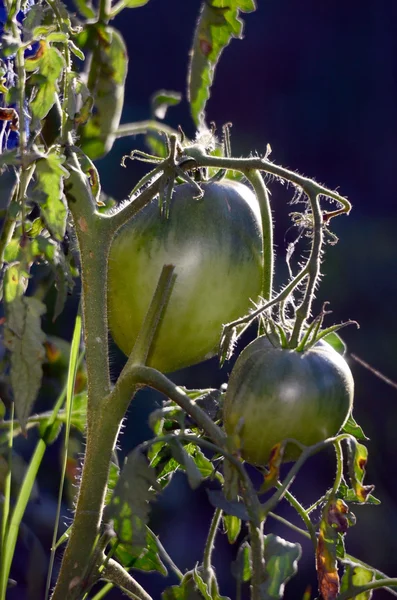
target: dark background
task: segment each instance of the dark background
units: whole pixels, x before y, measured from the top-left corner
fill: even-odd
[[[397,576],[397,513],[396,450],[397,392],[349,358],[353,352],[393,379],[397,379],[396,360],[397,252],[395,186],[397,131],[397,4],[395,0],[271,1],[258,0],[258,11],[245,16],[245,40],[232,42],[221,57],[207,110],[208,121],[215,121],[218,127],[231,120],[233,156],[247,156],[252,150],[264,154],[268,142],[272,148],[271,160],[317,180],[347,196],[354,206],[351,215],[331,222],[340,243],[327,247],[322,284],[317,294],[317,308],[327,299],[333,312],[327,324],[354,318],[361,324],[360,331],[351,326],[342,332],[349,351],[348,360],[356,380],[355,417],[370,438],[367,482],[376,484],[375,495],[381,499],[382,506],[355,507],[358,524],[347,533],[347,551],[392,576]],[[168,111],[166,122],[175,127],[179,124],[193,138],[194,128],[185,94],[189,50],[201,1],[197,0],[153,0],[138,10],[125,10],[115,21],[126,39],[130,59],[123,123],[150,118],[150,95],[162,88],[184,92],[184,102]],[[212,511],[203,486],[193,494],[182,476],[177,476],[153,509],[153,527],[181,570],[191,569],[201,558]],[[104,191],[121,201],[144,173],[143,165],[128,161],[126,170],[120,167],[120,158],[134,148],[144,148],[142,138],[119,139],[110,155],[98,163]],[[307,506],[333,483],[334,461],[332,452],[309,460],[292,491]],[[303,551],[299,573],[287,587],[286,598],[299,599],[310,582],[316,595],[313,552],[307,540],[269,520],[265,530],[302,543]],[[144,392],[135,399],[121,443],[124,452],[150,435],[146,417],[160,399],[151,392]],[[283,283],[288,215],[293,191],[271,182],[272,203],[275,219],[279,274],[277,284]],[[172,379],[187,386],[218,386],[226,380],[232,364],[219,371],[216,359],[176,374]],[[217,537],[215,562],[223,595],[236,597],[228,565],[236,550],[228,546],[225,534]],[[26,517],[40,529],[51,531],[53,499],[49,490]],[[159,576],[136,575],[155,600],[159,599],[165,581]],[[116,375],[123,361],[116,349],[112,349],[112,372]],[[299,520],[283,502],[278,511],[300,525]],[[54,332],[69,338],[71,323],[58,325]],[[46,486],[58,459],[53,458],[42,478]],[[379,590],[374,596],[381,600],[387,593]],[[76,303],[72,300],[69,309],[72,317]],[[120,592],[108,597],[121,598]]]

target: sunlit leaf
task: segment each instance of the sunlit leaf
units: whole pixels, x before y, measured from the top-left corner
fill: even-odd
[[[346,483],[343,479],[339,487],[337,495],[344,500],[349,503],[361,503],[361,501],[354,490],[346,485]],[[371,494],[369,494],[366,499],[366,503],[369,504],[377,505],[381,504],[381,501]]]
[[[363,485],[363,481],[365,477],[365,472],[368,455],[368,451],[366,447],[358,442],[349,439],[348,450],[348,458],[349,474],[352,487],[358,499],[361,503],[365,503],[368,497],[374,489],[374,485]]]
[[[191,54],[191,60],[189,68],[188,85],[188,96],[194,121],[198,124],[204,122],[204,109],[210,94],[210,88],[213,81],[215,68],[223,50],[229,43],[232,37],[241,39],[243,35],[243,23],[240,17],[240,12],[250,12],[256,9],[254,0],[231,0],[225,4],[224,0],[209,0],[203,3],[199,18],[196,27]]]
[[[49,153],[46,157],[37,161],[35,174],[36,178],[36,184],[34,188],[34,200],[39,203],[44,218],[48,228],[55,238],[61,241],[65,235],[67,211],[66,204],[63,194],[63,179],[69,175],[68,171],[63,167],[64,156],[53,153]]]
[[[264,493],[273,487],[277,482],[279,478],[279,474],[281,465],[283,460],[284,450],[285,446],[279,442],[272,448],[270,456],[268,463],[268,472],[265,474],[263,483],[260,490],[260,493]]]
[[[88,19],[94,19],[95,17],[95,12],[92,6],[92,3],[88,0],[73,0],[74,3],[77,9],[83,17],[87,18]]]
[[[344,341],[342,339],[336,332],[332,332],[328,334],[322,338],[335,349],[337,352],[343,356],[346,352],[346,345]]]
[[[11,364],[10,377],[14,398],[17,416],[23,430],[25,426],[41,384],[42,374],[42,366],[45,356],[44,342],[45,336],[41,329],[41,317],[46,311],[45,304],[33,297],[22,296],[23,286],[20,280],[24,278],[15,266],[7,269],[4,282],[4,294],[6,319],[4,329],[4,344],[11,354]]]
[[[158,554],[158,550],[154,533],[146,526],[146,543],[144,548],[138,551],[130,544],[126,543],[117,543],[115,554],[116,557],[125,568],[132,568],[148,572],[152,572],[156,571],[165,576],[168,574],[167,570],[160,558]]]
[[[339,593],[339,577],[337,565],[337,544],[340,533],[328,523],[329,511],[329,505],[327,505],[323,512],[319,530],[316,554],[316,565],[319,589],[322,597],[328,600],[336,600]]]
[[[174,440],[170,445],[171,450],[174,457],[183,467],[186,472],[187,477],[190,485],[192,489],[196,489],[202,481],[202,477],[200,471],[196,465],[191,455],[189,454],[178,440]]]
[[[160,90],[153,95],[151,99],[151,106],[153,115],[158,119],[164,119],[166,115],[167,110],[170,106],[174,106],[180,103],[182,97],[180,93],[171,91],[164,90]]]
[[[273,534],[268,534],[265,538],[264,552],[265,568],[265,580],[261,587],[261,596],[262,600],[278,600],[283,597],[285,585],[297,572],[297,564],[301,556],[301,545],[291,543]]]
[[[113,520],[115,531],[120,542],[128,544],[135,552],[139,552],[146,546],[146,526],[148,521],[150,508],[149,503],[154,499],[155,491],[159,489],[156,479],[155,471],[150,467],[145,456],[137,449],[130,453],[127,457],[116,485],[110,502],[106,509],[107,516]]]
[[[93,160],[97,159],[105,155],[111,148],[114,142],[116,131],[119,125],[124,101],[124,85],[127,73],[128,57],[126,46],[121,34],[115,29],[109,26],[105,27],[98,25],[94,31],[96,42],[88,80],[89,88],[94,100],[93,111],[86,124],[80,128],[80,141],[82,150]]]
[[[353,417],[352,413],[349,417],[342,430],[345,433],[347,433],[353,436],[358,440],[361,441],[365,441],[369,439],[365,435],[362,429],[357,423]]]
[[[234,578],[238,581],[242,583],[247,582],[251,579],[252,574],[251,557],[251,550],[250,546],[248,542],[244,542],[240,547],[238,551],[236,559],[231,565],[231,572]]]
[[[125,5],[125,7],[130,8],[137,8],[145,5],[150,1],[148,0],[126,0]]]
[[[375,579],[375,572],[361,565],[357,565],[349,562],[345,562],[345,568],[341,583],[341,593],[351,591],[352,595],[350,596],[351,600],[369,600],[372,596],[372,590],[355,595],[354,594],[354,588],[359,587],[368,583],[369,583]]]
[[[233,545],[237,539],[241,530],[241,521],[238,517],[230,515],[224,515],[223,518],[224,525],[229,543]]]
[[[58,92],[58,81],[64,67],[64,60],[60,52],[55,48],[45,41],[41,39],[39,50],[35,56],[25,61],[25,66],[27,71],[35,71],[34,80],[36,82],[34,98],[30,104],[30,109],[34,117],[39,120],[43,119],[47,114],[56,101],[56,96]]]

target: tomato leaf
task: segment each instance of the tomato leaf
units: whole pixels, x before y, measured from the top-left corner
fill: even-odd
[[[251,550],[250,546],[248,542],[244,542],[240,547],[237,554],[236,560],[231,563],[231,572],[233,576],[237,581],[241,583],[248,582],[251,578],[252,574],[251,559]]]
[[[228,501],[223,494],[221,490],[213,490],[207,489],[207,493],[209,498],[210,503],[216,508],[221,508],[226,514],[234,516],[246,521],[250,519],[244,504],[238,501]]]
[[[186,472],[189,484],[193,490],[195,489],[201,484],[202,480],[201,472],[196,465],[191,455],[187,452],[183,446],[179,441],[176,439],[169,443],[171,450],[172,454],[179,464],[183,467]]]
[[[223,520],[225,531],[226,531],[229,543],[232,544],[236,541],[240,533],[241,529],[241,521],[238,517],[230,515],[223,515]]]
[[[350,489],[343,480],[338,490],[338,496],[347,502],[356,503],[361,503],[361,502],[355,491],[351,487]],[[366,503],[369,504],[377,505],[381,504],[380,500],[371,494],[367,495]]]
[[[124,86],[127,73],[128,59],[127,51],[124,40],[117,30],[109,26],[105,27],[98,25],[94,32],[96,40],[91,70],[88,78],[90,91],[94,99],[94,109],[87,123],[80,129],[81,143],[82,150],[93,160],[97,159],[105,155],[111,148],[115,139],[115,134],[120,121],[124,100]]]
[[[366,503],[368,497],[374,489],[374,485],[363,485],[363,481],[365,476],[365,470],[367,462],[368,452],[367,447],[352,439],[350,439],[348,445],[348,460],[349,474],[352,487],[360,503]]]
[[[199,18],[196,27],[190,61],[188,79],[188,99],[190,103],[191,111],[194,120],[197,125],[204,122],[204,109],[210,94],[210,88],[213,81],[215,68],[222,52],[229,43],[232,37],[242,39],[243,35],[243,23],[240,17],[240,12],[253,12],[256,8],[254,0],[230,0],[227,7],[222,0],[209,0],[203,3]]]
[[[126,0],[125,5],[125,7],[130,8],[137,8],[143,6],[147,4],[149,0]]]
[[[277,443],[272,449],[268,463],[268,471],[264,477],[264,481],[261,487],[260,492],[261,494],[264,493],[273,487],[277,482],[279,478],[279,473],[283,458],[285,445],[281,443]]]
[[[44,40],[40,40],[40,47],[35,56],[25,61],[25,66],[27,71],[33,71],[37,72],[30,78],[35,84],[35,93],[34,98],[30,104],[30,107],[33,117],[39,120],[44,119],[56,101],[56,96],[58,92],[58,82],[65,64],[61,53]]]
[[[330,333],[325,336],[324,336],[323,340],[325,341],[333,347],[337,352],[343,356],[345,355],[346,351],[347,348],[345,343],[342,339],[338,334],[334,332],[330,332]]]
[[[41,317],[46,311],[45,304],[33,297],[27,297],[23,295],[26,283],[26,277],[20,265],[14,264],[7,269],[4,279],[5,322],[4,333],[4,344],[11,354],[10,379],[15,401],[16,413],[23,431],[40,387],[42,378],[42,366],[45,356],[44,342],[45,336],[41,329]]]
[[[33,198],[40,206],[43,217],[49,230],[55,238],[61,241],[65,235],[66,225],[67,209],[63,194],[63,179],[69,175],[68,171],[63,167],[64,156],[53,153],[49,153],[47,156],[37,161],[35,173],[36,179],[36,184],[33,191]]]
[[[262,600],[278,600],[283,597],[285,585],[297,572],[297,563],[301,556],[301,545],[291,543],[273,534],[265,535],[264,546],[265,572],[265,581],[260,587]]]
[[[347,433],[355,437],[357,440],[362,441],[366,441],[369,439],[364,433],[362,429],[357,423],[351,414],[349,417],[342,430],[345,433]]]
[[[151,104],[152,114],[157,118],[163,120],[169,107],[174,106],[180,103],[182,97],[180,93],[172,91],[160,90],[151,97]]]
[[[137,448],[127,456],[119,478],[117,482],[110,502],[106,509],[108,517],[113,519],[114,529],[120,542],[129,545],[136,552],[141,552],[146,543],[146,525],[148,521],[150,508],[149,503],[154,499],[155,491],[160,489],[156,479],[155,471],[149,465],[146,458]]]
[[[87,18],[88,19],[94,19],[95,17],[95,12],[93,8],[91,3],[87,0],[73,0],[75,6],[82,16]]]
[[[115,551],[115,556],[125,568],[132,568],[147,572],[158,572],[164,576],[167,576],[168,572],[165,566],[159,557],[155,534],[146,526],[146,540],[145,547],[139,551],[130,544],[126,543],[117,543]]]
[[[328,600],[336,600],[339,593],[339,576],[337,566],[337,554],[336,549],[338,536],[338,532],[329,525],[327,521],[327,509],[325,509],[320,525],[316,554],[316,566],[318,579],[319,589],[322,597]]]
[[[87,390],[80,393],[75,395],[74,394],[72,406],[71,421],[71,426],[75,428],[82,433],[85,433],[86,428],[87,410]]]
[[[375,573],[371,570],[361,565],[354,564],[349,562],[345,562],[345,568],[341,583],[340,593],[351,591],[351,600],[369,600],[372,596],[372,590],[355,595],[353,590],[356,588],[371,582],[375,579]]]

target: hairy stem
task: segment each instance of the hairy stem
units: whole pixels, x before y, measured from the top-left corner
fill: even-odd
[[[122,392],[123,389],[130,389],[134,385],[140,384],[146,385],[161,392],[168,397],[173,400],[183,408],[218,446],[223,447],[226,440],[226,435],[198,405],[193,402],[183,391],[160,372],[150,367],[135,364],[130,366],[129,370],[124,370],[119,378],[111,395],[114,396]]]
[[[214,549],[214,545],[215,539],[219,526],[223,512],[221,508],[216,508],[212,519],[205,547],[203,559],[203,578],[207,585],[211,594],[213,585],[217,587],[215,575],[212,565],[212,556]]]
[[[258,526],[251,522],[249,524],[250,541],[251,545],[252,566],[251,593],[251,600],[261,600],[263,597],[261,590],[262,583],[264,582],[264,574],[265,570],[264,553],[263,522]]]
[[[311,252],[308,261],[308,279],[305,294],[301,305],[296,309],[294,326],[289,345],[292,349],[298,346],[303,326],[310,315],[312,303],[314,298],[314,293],[320,276],[321,258],[321,254],[323,242],[323,221],[322,214],[318,198],[318,194],[316,190],[311,190],[307,192],[311,206],[313,221],[313,238]]]
[[[356,598],[358,595],[363,594],[368,591],[377,589],[382,588],[386,588],[393,587],[397,586],[397,578],[385,578],[375,580],[367,584],[360,586],[355,586],[345,592],[343,592],[338,596],[338,600],[347,600]]]
[[[273,224],[271,211],[268,192],[262,176],[260,172],[256,170],[250,171],[245,172],[248,180],[249,180],[255,191],[260,207],[262,224],[263,240],[263,273],[262,290],[261,295],[264,300],[271,300],[273,285],[274,259],[273,246]]]
[[[102,574],[102,578],[118,586],[129,598],[133,598],[135,600],[152,600],[151,596],[147,593],[133,577],[118,563],[114,560],[110,559],[107,564],[107,565]]]

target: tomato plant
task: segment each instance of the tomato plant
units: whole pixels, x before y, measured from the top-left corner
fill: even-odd
[[[165,315],[149,357],[148,364],[166,373],[202,361],[216,353],[223,325],[244,314],[257,299],[261,291],[262,273],[262,241],[260,211],[255,195],[246,185],[230,180],[201,183],[204,194],[202,198],[197,198],[197,187],[187,183],[176,187],[171,201],[169,219],[161,217],[157,200],[152,201],[120,230],[112,245],[109,262],[109,285],[108,298],[110,331],[117,344],[128,356],[131,351],[151,301],[163,264],[175,264],[176,280]]]
[[[353,401],[354,383],[350,369],[344,358],[324,341],[302,352],[273,346],[267,337],[262,336],[253,341],[241,354],[236,362],[229,381],[224,408],[225,427],[228,434],[238,436],[243,457],[248,461],[260,465],[266,464],[273,446],[288,438],[293,438],[305,445],[310,446],[337,434],[349,416]],[[284,460],[292,460],[301,454],[297,445],[291,443],[285,449]]]
[[[353,381],[347,362],[323,341],[341,325],[323,328],[326,304],[318,316],[312,314],[327,242],[337,242],[330,223],[337,216],[350,213],[351,203],[337,192],[269,160],[270,144],[244,158],[233,158],[229,124],[223,125],[221,138],[216,137],[216,126],[207,120],[206,107],[218,58],[232,39],[243,35],[242,13],[255,11],[255,0],[203,0],[191,47],[187,95],[195,127],[194,140],[163,122],[167,109],[182,100],[179,92],[161,90],[152,97],[151,119],[121,125],[130,40],[109,23],[122,11],[145,6],[149,0],[76,0],[73,15],[59,0],[0,2],[0,122],[0,186],[2,207],[0,229],[0,287],[4,308],[0,315],[0,392],[0,463],[0,600],[23,594],[36,598],[45,584],[45,600],[50,597],[57,549],[67,542],[51,600],[100,599],[115,585],[132,599],[154,600],[135,578],[135,570],[176,576],[176,586],[164,582],[163,600],[197,597],[220,600],[222,578],[213,567],[214,540],[223,523],[229,543],[239,545],[231,570],[238,586],[233,597],[243,598],[243,585],[249,582],[251,600],[282,600],[286,583],[295,575],[303,548],[263,528],[284,498],[298,514],[306,530],[281,517],[284,525],[312,540],[321,598],[334,600],[361,596],[376,587],[397,587],[397,582],[345,553],[343,536],[353,520],[348,503],[376,503],[371,486],[363,485],[367,455],[364,433],[352,417]],[[209,480],[208,497],[214,511],[200,562],[183,574],[150,527],[150,502],[169,484],[175,472],[184,472],[193,490]],[[47,580],[42,582],[40,544],[32,541],[32,556],[21,572],[14,558],[30,537],[24,513],[35,494],[35,481],[48,447],[53,445],[64,427],[63,460],[56,511],[59,522],[64,498],[74,510],[73,523],[66,533],[54,526]],[[148,152],[136,148],[129,156],[157,165],[137,183],[126,201],[109,210],[114,201],[101,191],[103,167],[92,162],[111,151],[117,139],[144,133]],[[236,339],[253,322],[263,334],[244,350],[234,366],[227,389],[183,389],[163,374],[204,360],[219,351],[221,361],[233,354]],[[151,387],[165,397],[147,419],[153,435],[132,449],[120,470],[118,462],[119,434],[131,402],[142,387]],[[289,490],[302,466],[315,452],[330,447],[335,449],[336,467],[332,484],[307,510]],[[286,250],[287,280],[279,282],[280,245],[272,242],[279,202],[271,206],[267,186],[275,181],[293,188],[292,204],[303,203],[303,209],[290,215],[299,233]],[[71,343],[50,337],[51,323],[59,317],[78,277],[79,303]],[[274,445],[290,438],[283,457],[276,453],[259,492],[244,461],[265,465]],[[128,357],[118,376],[114,377],[107,347],[109,325],[116,343]],[[16,437],[23,433],[33,452],[19,481]],[[49,376],[57,380],[58,396],[43,397]],[[311,251],[292,262],[293,252],[306,240]],[[78,487],[77,497],[63,493],[66,480]],[[351,560],[340,582],[336,562]],[[285,475],[279,471],[282,459],[296,460]],[[146,53],[131,64],[146,66]],[[282,348],[270,343],[278,332]],[[320,522],[310,514],[321,506]],[[81,476],[79,456],[85,435]],[[174,64],[167,48],[167,66]],[[24,582],[34,572],[38,579]]]

